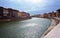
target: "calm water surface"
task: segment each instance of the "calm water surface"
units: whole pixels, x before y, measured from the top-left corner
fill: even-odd
[[[0,38],[40,38],[41,36],[49,26],[51,23],[52,22],[48,19],[40,18],[33,18],[31,19],[22,21],[10,22],[4,23],[0,23]]]

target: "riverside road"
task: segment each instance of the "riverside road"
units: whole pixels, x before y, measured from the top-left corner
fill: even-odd
[[[40,38],[41,36],[50,25],[51,24],[51,20],[50,19],[40,18],[34,18],[30,19],[22,21],[9,22],[4,23],[0,23],[0,38]]]

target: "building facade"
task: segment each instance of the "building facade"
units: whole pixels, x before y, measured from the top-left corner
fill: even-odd
[[[48,14],[46,13],[44,13],[43,16],[44,18],[48,18]]]
[[[51,17],[56,17],[56,13],[55,12],[51,12]]]
[[[0,7],[0,18],[7,19],[5,18],[10,19],[16,18],[16,19],[20,18],[18,19],[22,18],[24,18],[22,19],[30,17],[30,14],[25,12],[21,12],[17,10],[9,8]]]
[[[0,18],[2,18],[3,14],[3,7],[0,7]]]
[[[60,17],[60,9],[56,10],[56,13],[57,17]]]
[[[3,18],[7,18],[8,13],[9,13],[7,8],[0,7],[0,18],[5,19]]]

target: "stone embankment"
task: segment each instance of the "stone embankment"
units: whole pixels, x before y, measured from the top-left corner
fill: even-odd
[[[45,38],[60,38],[60,23],[52,29],[46,36],[43,37]]]
[[[51,24],[41,37],[42,38],[50,32],[59,22],[59,20],[55,18],[51,18]]]

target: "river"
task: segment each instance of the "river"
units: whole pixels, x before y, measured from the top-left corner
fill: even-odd
[[[22,21],[9,22],[4,23],[0,23],[0,38],[40,38],[41,36],[49,26],[51,24],[51,20],[50,19],[40,18],[34,18],[30,19]]]

